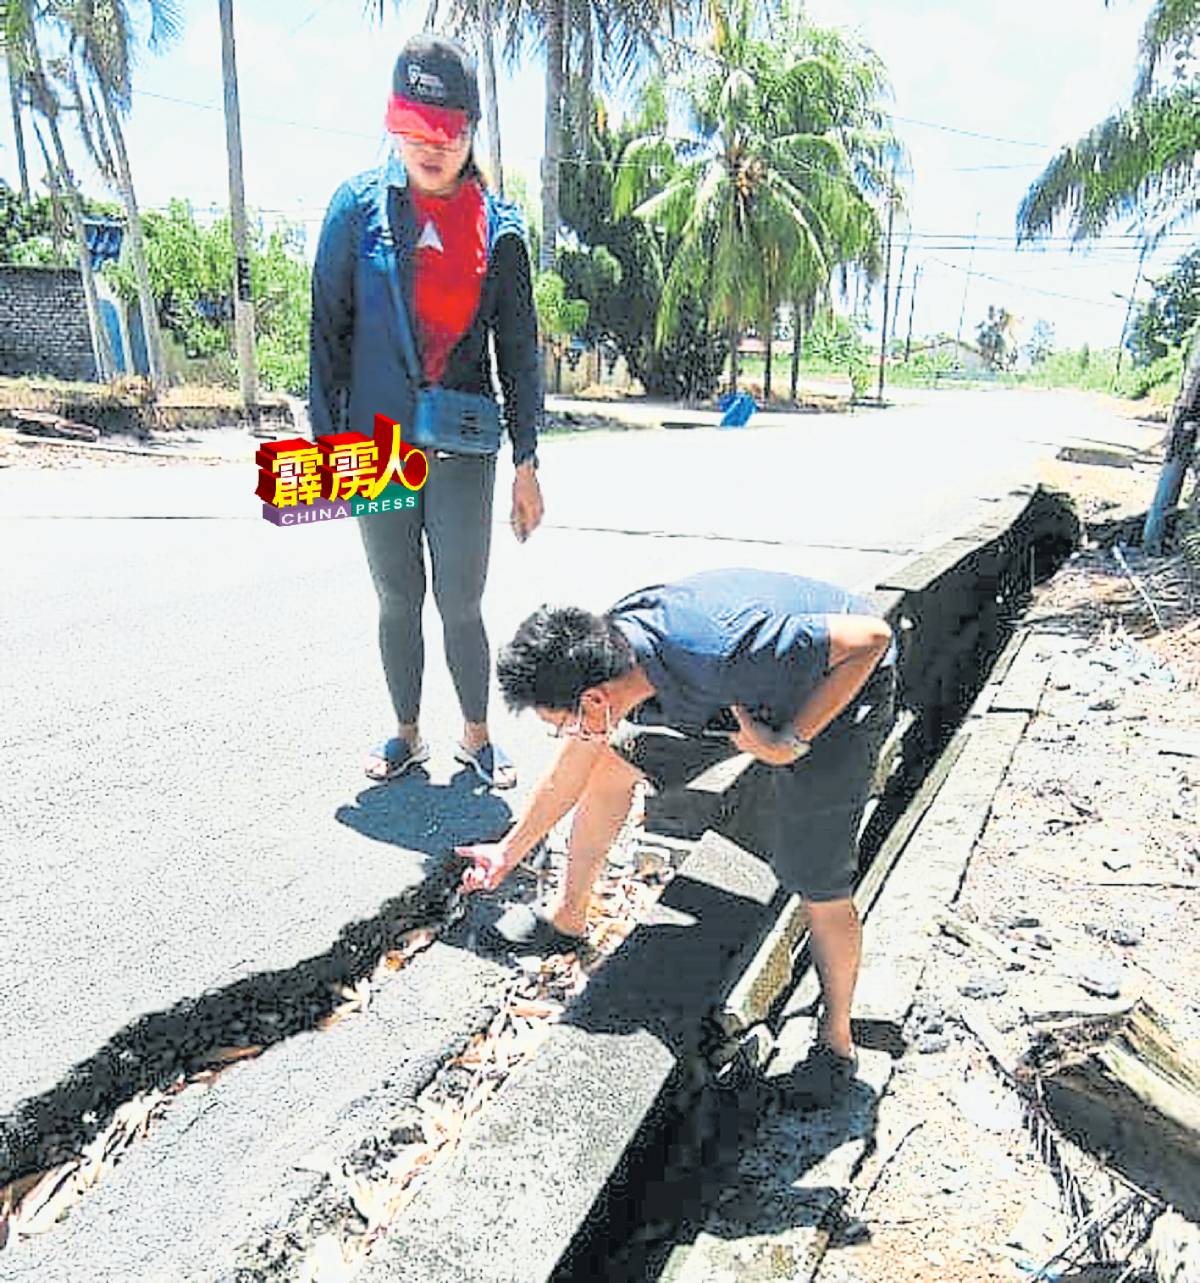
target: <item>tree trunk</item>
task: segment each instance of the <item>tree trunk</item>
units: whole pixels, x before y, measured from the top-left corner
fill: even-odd
[[[772,309],[769,313],[764,327],[765,339],[764,388],[763,390],[764,404],[769,403],[772,391],[773,357],[773,340],[774,314]]]
[[[489,164],[493,183],[498,194],[504,196],[504,178],[502,162],[499,107],[495,58],[493,11],[492,0],[480,0],[480,39],[484,68],[485,87],[487,100],[487,121],[489,148]]]
[[[1194,456],[1197,432],[1197,417],[1200,413],[1200,338],[1193,341],[1181,383],[1180,392],[1172,408],[1168,446],[1156,491],[1143,531],[1143,547],[1155,555],[1162,553],[1167,519],[1178,503],[1186,471]]]
[[[582,7],[583,14],[582,47],[578,79],[578,92],[575,128],[575,155],[581,159],[586,156],[590,137],[593,106],[595,48],[590,8],[589,4]]]
[[[46,180],[50,190],[52,234],[56,256],[61,257],[64,251],[68,220],[64,210],[61,189],[56,177],[55,170],[46,141],[35,117],[30,117],[46,171]]]
[[[29,210],[32,204],[24,139],[21,99],[22,86],[20,77],[15,74],[11,62],[7,66],[12,116],[14,140],[17,157],[22,204]]]
[[[138,295],[151,382],[156,389],[166,386],[166,378],[156,304],[150,282],[142,222],[136,199],[129,160],[120,123],[106,87],[101,86],[101,94],[106,121],[114,147],[121,196],[127,216],[131,255],[133,259],[138,288]],[[133,355],[130,351],[130,364],[132,369]]]
[[[1017,1073],[1074,1140],[1141,1187],[1193,1219],[1200,1217],[1200,1061],[1186,1046],[1175,1041],[1161,1017],[1143,1001],[1119,1017],[1092,1018],[1056,1028],[1042,1035]]]
[[[793,346],[791,362],[790,398],[793,403],[797,403],[799,390],[800,374],[800,366],[802,350],[804,325],[802,304],[798,302],[793,305]]]
[[[542,237],[540,266],[543,271],[552,270],[556,259],[559,212],[559,174],[562,140],[566,24],[565,15],[567,0],[549,0],[546,12],[546,43],[544,149],[542,172]]]
[[[57,160],[58,179],[67,200],[80,270],[90,331],[97,379],[101,382],[111,381],[114,371],[114,361],[107,332],[102,320],[90,252],[87,248],[83,205],[68,163],[56,117],[58,106],[44,81],[39,50],[31,41],[35,77],[33,84],[35,105],[47,121]]]
[[[730,363],[730,392],[736,393],[739,379],[739,347],[741,333],[739,323],[735,320],[730,323],[729,335],[730,353],[729,359]]]

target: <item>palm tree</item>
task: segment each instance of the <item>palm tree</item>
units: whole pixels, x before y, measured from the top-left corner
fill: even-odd
[[[1153,217],[1159,236],[1200,210],[1200,183],[1195,166],[1200,155],[1200,85],[1194,72],[1184,79],[1194,40],[1200,33],[1200,0],[1156,0],[1143,30],[1134,95],[1130,105],[1100,124],[1082,139],[1063,148],[1031,186],[1017,213],[1018,241],[1031,241],[1049,233],[1061,216],[1068,216],[1076,240],[1092,238],[1114,219],[1127,216]],[[1176,506],[1196,442],[1195,414],[1200,406],[1200,340],[1194,341],[1173,409],[1166,460],[1142,539],[1153,552],[1161,549],[1166,513]],[[1158,70],[1165,59],[1174,53],[1177,68],[1170,84],[1159,87]]]
[[[45,120],[53,144],[54,162],[49,171],[52,189],[57,186],[65,197],[70,213],[85,300],[97,377],[101,381],[108,381],[113,375],[114,363],[107,333],[101,318],[91,255],[86,240],[82,201],[68,162],[58,121],[60,103],[57,90],[49,74],[39,46],[38,25],[43,13],[33,0],[8,0],[2,11],[4,52],[11,74],[14,69],[28,87],[33,111]]]
[[[21,77],[10,62],[7,67],[7,73],[14,140],[17,157],[22,204],[27,208],[31,205],[31,192],[29,183],[23,124],[22,103],[24,91]]]
[[[597,68],[613,82],[623,79],[649,54],[657,50],[663,38],[704,8],[703,0],[491,0],[496,22],[505,29],[505,49],[510,61],[517,58],[531,39],[542,49],[545,62],[544,152],[542,170],[542,235],[539,264],[544,271],[554,267],[560,218],[560,172],[564,151],[564,124],[567,118],[568,85],[578,85],[575,119],[577,137],[582,113],[587,112]],[[448,0],[448,16],[469,24],[475,22],[481,0]],[[574,76],[573,57],[578,57],[578,74]]]
[[[866,166],[867,149],[858,158],[848,146],[853,121],[847,120],[841,130],[829,126],[837,68],[832,61],[801,46],[757,38],[753,0],[719,0],[712,4],[713,54],[688,91],[694,135],[679,144],[653,133],[628,145],[615,196],[617,216],[633,211],[680,240],[668,271],[659,321],[660,340],[674,324],[680,301],[697,280],[705,281],[712,317],[726,327],[730,341],[732,387],[738,379],[738,343],[747,323],[757,323],[767,345],[767,393],[771,375],[771,334],[783,297],[813,297],[842,264],[855,257],[867,262],[878,235],[878,219],[857,170]],[[814,109],[823,102],[823,117]]]
[[[142,220],[137,203],[121,119],[129,113],[132,100],[133,31],[125,0],[51,0],[47,10],[65,31],[76,66],[69,69],[69,80],[75,97],[79,124],[86,147],[103,175],[119,191],[126,213],[130,253],[133,262],[151,380],[157,388],[166,382],[157,307],[150,284]],[[175,0],[145,0],[151,22],[149,41],[151,49],[163,48],[179,35],[180,21]],[[83,89],[85,82],[89,91],[85,100]]]

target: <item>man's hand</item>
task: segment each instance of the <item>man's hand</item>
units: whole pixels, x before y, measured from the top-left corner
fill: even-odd
[[[755,723],[744,706],[734,705],[732,710],[739,726],[739,731],[732,735],[732,742],[742,751],[750,754],[760,761],[773,766],[787,766],[797,761],[801,753],[794,745],[780,744],[762,733],[764,729]]]
[[[518,541],[524,542],[543,520],[544,506],[536,470],[531,462],[518,465],[514,479],[511,524]]]
[[[506,856],[504,842],[455,847],[456,854],[473,862],[471,867],[465,870],[461,882],[461,889],[467,893],[484,890],[494,890],[520,861]]]

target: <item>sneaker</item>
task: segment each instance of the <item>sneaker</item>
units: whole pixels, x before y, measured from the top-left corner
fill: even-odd
[[[849,1093],[858,1071],[858,1056],[845,1057],[835,1052],[823,1042],[815,1042],[804,1059],[798,1063],[790,1073],[776,1080],[774,1094],[782,1108],[801,1112],[828,1108],[842,1101]]]

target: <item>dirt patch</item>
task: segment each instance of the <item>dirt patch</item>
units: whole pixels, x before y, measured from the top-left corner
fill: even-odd
[[[179,385],[154,395],[149,384],[142,378],[121,378],[109,384],[78,383],[32,379],[0,379],[0,427],[17,427],[15,413],[22,410],[50,413],[98,428],[102,433],[144,437],[156,431],[216,428],[248,421],[236,390],[200,385]],[[286,397],[264,392],[260,399],[260,420],[285,430],[292,426],[293,416]]]
[[[43,442],[21,437],[15,432],[0,429],[0,469],[27,470],[76,470],[138,467],[209,466],[224,460],[208,455],[189,454],[180,450],[164,450],[156,455],[148,442],[134,438],[118,439],[118,449],[70,442]]]
[[[1015,1059],[1049,1018],[1145,999],[1182,1041],[1200,1039],[1200,958],[1182,942],[1194,940],[1200,876],[1200,572],[1179,556],[1160,559],[1093,546],[1075,555],[1036,595],[1027,623],[1062,639],[1038,713],[1020,743],[968,868],[953,911],[1015,950],[1019,970],[944,934],[934,943],[906,1032],[908,1045],[880,1107],[875,1149],[858,1175],[850,1204],[860,1209],[854,1242],[835,1242],[814,1277],[825,1283],[888,1279],[889,1283],[961,1283],[1041,1278],[1135,1280],[1153,1277],[1131,1246],[1147,1230],[1147,1208],[1139,1202],[1090,1243],[1086,1234],[1056,1260],[1085,1217],[1129,1193],[1119,1180],[1029,1109],[971,1027],[983,1016]],[[1140,463],[1129,469],[1060,461],[1048,466],[1046,480],[1072,491],[1087,522],[1144,508],[1153,486]]]

